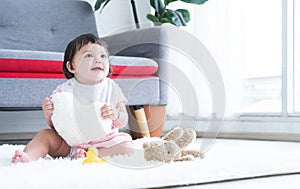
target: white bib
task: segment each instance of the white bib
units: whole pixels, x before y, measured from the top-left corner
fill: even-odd
[[[61,92],[53,95],[52,100],[54,105],[54,109],[52,117],[52,121],[55,128],[59,135],[66,141],[68,145],[73,146],[77,146],[81,144],[86,144],[93,141],[98,141],[102,139],[111,132],[112,121],[108,119],[104,120],[101,115],[100,109],[104,103],[82,104],[69,92]]]

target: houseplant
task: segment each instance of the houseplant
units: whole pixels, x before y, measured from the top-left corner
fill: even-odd
[[[169,5],[174,2],[179,1],[186,3],[189,3],[199,5],[204,4],[204,3],[209,0],[149,0],[150,2],[151,7],[155,10],[154,14],[149,13],[146,15],[148,19],[154,23],[154,25],[160,25],[165,23],[169,23],[174,25],[177,26],[186,26],[186,23],[190,21],[191,20],[189,11],[185,9],[179,9],[173,10],[168,8]],[[100,10],[100,13],[103,9],[111,0],[97,0],[94,5],[95,11]]]

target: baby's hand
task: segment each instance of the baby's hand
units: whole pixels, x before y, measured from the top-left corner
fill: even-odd
[[[46,120],[50,120],[50,119],[52,115],[52,111],[53,113],[54,107],[52,102],[49,98],[45,98],[42,103],[42,107],[44,114]]]
[[[118,113],[115,112],[112,105],[106,104],[104,104],[101,108],[101,114],[104,120],[105,119],[109,119],[113,121],[117,119],[118,117]]]

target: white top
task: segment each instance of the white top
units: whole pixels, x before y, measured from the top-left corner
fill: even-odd
[[[68,92],[74,95],[74,96],[80,103],[85,104],[89,104],[97,102],[100,102],[114,105],[114,107],[117,103],[122,102],[127,103],[127,100],[122,92],[120,88],[113,80],[109,78],[105,78],[102,82],[94,85],[85,85],[78,82],[75,78],[71,78],[61,85],[57,87],[57,88],[53,93],[52,95],[58,92]]]
[[[52,121],[56,130],[70,146],[76,146],[103,139],[108,135],[115,132],[118,132],[117,129],[112,127],[112,120],[104,120],[101,115],[100,108],[105,104],[111,104],[115,107],[117,103],[122,102],[127,102],[127,101],[120,88],[111,78],[105,78],[101,83],[94,85],[85,85],[80,83],[74,78],[68,80],[56,89],[51,96],[54,105],[54,109],[52,117]]]

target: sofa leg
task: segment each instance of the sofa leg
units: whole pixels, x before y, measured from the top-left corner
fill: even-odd
[[[150,137],[150,133],[149,130],[146,116],[143,106],[139,105],[135,105],[137,106],[133,106],[134,113],[136,118],[136,120],[138,124],[140,132],[143,138],[144,137]]]
[[[160,137],[161,135],[165,119],[166,111],[166,106],[162,105],[161,106],[155,105],[145,105],[141,107],[143,107],[147,121],[148,130],[149,130],[151,138],[152,137]],[[134,108],[133,106],[129,106],[127,110],[129,118],[129,123],[128,121],[130,133],[133,139],[135,139],[143,137],[135,114]]]

